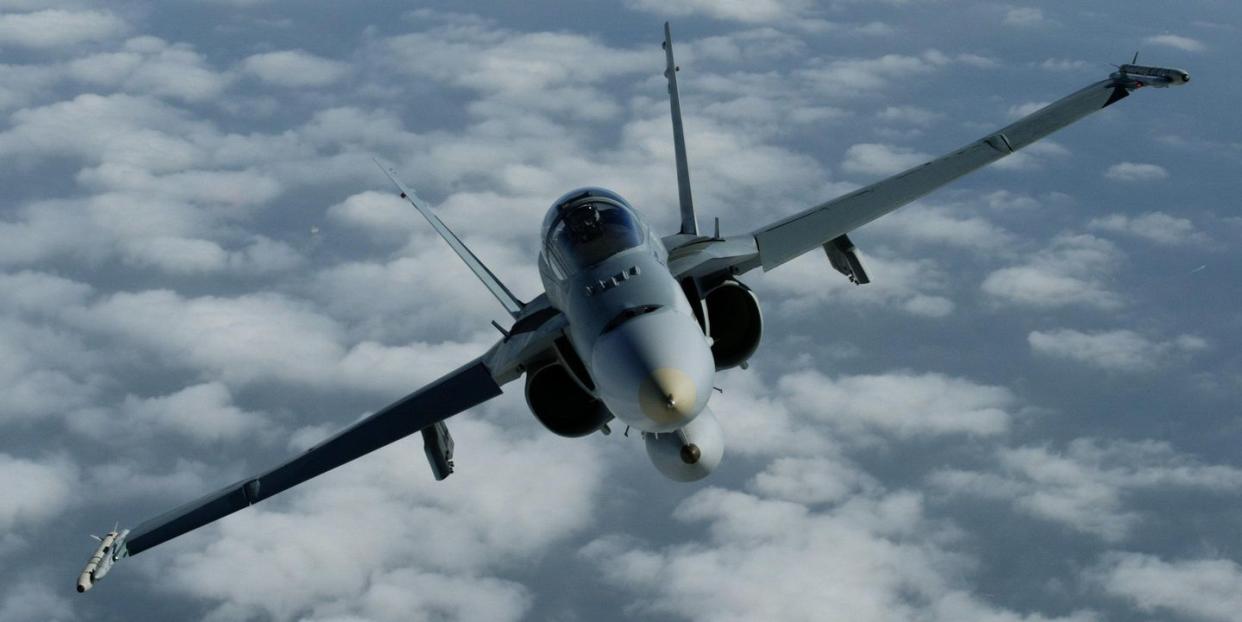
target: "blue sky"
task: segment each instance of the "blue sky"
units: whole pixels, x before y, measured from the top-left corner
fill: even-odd
[[[1242,154],[1233,109],[1238,7],[1228,2],[1094,4],[943,1],[521,3],[131,2],[0,2],[0,432],[0,620],[319,620],[724,619],[983,621],[1232,620],[1242,605],[1239,397],[1242,393],[1238,177]],[[1139,49],[1141,62],[1186,68],[1194,78],[1184,89],[1148,90],[854,233],[874,283],[854,288],[814,253],[767,274],[746,275],[764,307],[766,337],[749,370],[721,373],[713,403],[728,440],[723,467],[698,485],[668,483],[649,464],[637,437],[557,438],[539,428],[514,383],[502,398],[452,420],[459,472],[434,483],[417,439],[400,442],[298,489],[122,563],[96,590],[79,597],[71,585],[93,544],[86,535],[133,523],[286,457],[486,350],[504,313],[419,217],[392,195],[369,157],[384,157],[521,297],[537,295],[538,223],[550,201],[575,186],[604,185],[626,196],[658,229],[672,231],[678,212],[659,29],[673,21],[694,191],[702,223],[719,216],[725,233],[742,232],[960,146],[1106,74]]]

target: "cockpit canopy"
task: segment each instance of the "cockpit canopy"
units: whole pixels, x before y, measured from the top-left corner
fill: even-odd
[[[617,194],[601,188],[584,188],[569,193],[560,198],[549,211],[544,221],[544,244],[550,260],[569,273],[592,266],[619,252],[642,244],[644,240],[644,228],[627,202]]]

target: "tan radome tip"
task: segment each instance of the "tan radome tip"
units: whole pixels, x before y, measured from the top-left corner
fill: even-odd
[[[697,398],[696,387],[690,376],[681,370],[669,367],[656,369],[640,386],[639,395],[640,408],[647,417],[660,424],[671,424],[683,421],[692,415]]]

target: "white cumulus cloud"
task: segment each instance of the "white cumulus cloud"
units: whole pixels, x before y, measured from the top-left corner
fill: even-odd
[[[426,221],[407,202],[390,192],[367,191],[349,196],[346,200],[330,207],[327,213],[330,218],[338,222],[367,230],[371,235],[408,235],[418,227],[425,225]]]
[[[10,13],[0,14],[0,46],[13,46],[40,49],[45,49],[72,46],[80,43],[105,40],[121,35],[128,27],[125,21],[108,11],[87,11],[48,9],[26,13]]]
[[[54,589],[48,580],[42,577],[34,578],[26,576],[12,584],[12,590],[0,598],[0,620],[46,620],[55,621],[75,619],[73,608],[65,595]]]
[[[845,58],[816,63],[795,73],[797,77],[826,96],[836,98],[855,96],[880,90],[911,76],[930,75],[955,63],[977,66],[989,63],[982,57],[966,54],[950,56],[936,49],[929,49],[918,55],[892,54],[869,58]]]
[[[904,147],[874,143],[863,143],[853,145],[847,149],[841,168],[848,172],[866,175],[888,175],[902,171],[931,159],[930,155]]]
[[[1109,542],[1125,539],[1145,515],[1128,505],[1129,496],[1146,491],[1176,490],[1223,494],[1236,489],[1242,482],[1242,470],[1222,465],[1208,465],[1175,450],[1166,443],[1151,441],[1103,441],[1087,438],[1072,440],[1064,450],[1043,446],[1029,446],[998,449],[996,455],[1000,471],[946,469],[930,474],[929,483],[951,493],[1007,501],[1018,512],[1059,523],[1074,530],[1095,535]]]
[[[1197,229],[1191,221],[1185,218],[1177,217],[1161,212],[1149,212],[1135,216],[1120,214],[1113,214],[1091,220],[1088,224],[1088,228],[1098,230],[1125,234],[1149,240],[1164,245],[1180,245],[1190,243],[1202,243],[1207,241],[1208,237]]]
[[[942,545],[947,534],[923,514],[923,499],[917,493],[875,491],[833,508],[814,510],[782,499],[712,487],[687,497],[676,509],[673,517],[699,535],[677,545],[659,546],[621,534],[599,537],[581,549],[581,556],[594,563],[603,578],[628,594],[633,612],[645,617],[724,620],[818,620],[837,612],[848,612],[849,619],[868,622],[914,619],[942,622],[969,619],[1086,622],[1091,616],[1079,611],[1055,619],[1036,614],[1027,617],[994,605],[960,588],[968,569],[959,557]]]
[[[193,102],[200,102],[219,95],[229,83],[229,79],[209,66],[202,55],[186,44],[170,44],[156,37],[144,36],[128,40],[120,51],[103,52],[74,59],[65,65],[68,76],[96,88],[115,88],[140,95],[146,94],[164,97],[171,97]]]
[[[806,0],[757,0],[753,1],[733,0],[716,1],[710,0],[627,0],[627,5],[639,10],[670,16],[686,16],[694,14],[706,15],[713,18],[748,23],[762,23],[788,20],[803,14],[812,4]]]
[[[242,65],[243,70],[266,82],[283,87],[319,87],[328,85],[338,81],[347,75],[349,68],[348,63],[320,57],[302,50],[286,50],[253,55],[243,60]]]
[[[1012,243],[1014,235],[982,217],[964,214],[948,207],[932,207],[916,202],[867,226],[869,232],[887,232],[905,239],[983,251],[994,251]]]
[[[1225,558],[1208,558],[1167,561],[1156,556],[1141,553],[1117,552],[1105,556],[1098,565],[1085,573],[1086,577],[1111,595],[1125,599],[1137,610],[1147,614],[1189,616],[1197,620],[1227,622],[1235,620],[1242,609],[1242,569],[1235,561]]]
[[[1011,26],[1026,27],[1039,25],[1045,22],[1045,18],[1041,9],[1030,7],[1016,7],[1008,10],[1004,16],[1003,23]]]
[[[999,269],[990,273],[981,284],[982,291],[993,300],[1007,304],[1040,308],[1055,308],[1069,306],[1080,306],[1105,310],[1116,309],[1124,305],[1122,297],[1110,290],[1104,278],[1118,267],[1123,255],[1112,243],[1091,235],[1064,233],[1054,238],[1049,247],[1033,254],[1026,263]]]
[[[1120,181],[1158,181],[1167,179],[1169,175],[1166,169],[1158,165],[1144,163],[1122,162],[1111,166],[1105,171],[1104,176],[1109,179]]]
[[[1205,349],[1208,343],[1201,338],[1191,335],[1182,335],[1169,340],[1155,340],[1130,330],[1115,330],[1088,333],[1070,329],[1058,329],[1047,331],[1033,331],[1028,336],[1028,341],[1033,352],[1047,357],[1070,360],[1109,371],[1128,372],[1145,371],[1163,367],[1171,360],[1178,360],[1191,353]]]
[[[939,113],[916,106],[888,106],[876,113],[877,118],[884,121],[906,123],[919,126],[928,126],[943,118],[943,114]]]
[[[7,531],[25,527],[34,522],[43,521],[55,516],[71,504],[79,469],[71,462],[62,458],[53,458],[41,461],[21,458],[0,451],[0,474],[6,483],[6,494],[0,497],[0,529]]]
[[[147,398],[128,396],[121,408],[138,430],[150,427],[167,429],[199,441],[215,441],[225,439],[235,439],[258,430],[266,424],[264,413],[245,411],[234,405],[231,393],[226,386],[218,382],[211,382],[185,388],[169,395]]]
[[[488,423],[464,418],[449,424],[460,447],[471,447],[469,460],[460,460],[456,475],[440,483],[431,479],[420,446],[410,439],[374,453],[267,503],[255,506],[190,537],[199,543],[172,556],[165,550],[161,585],[214,603],[218,617],[243,618],[264,614],[279,619],[347,619],[408,620],[412,606],[449,618],[519,620],[533,600],[527,587],[494,575],[522,568],[586,527],[596,513],[604,472],[587,443],[572,444],[547,434],[533,439],[515,437]]]
[[[16,421],[38,421],[60,416],[65,412],[90,404],[97,394],[102,380],[96,369],[100,359],[99,353],[88,346],[81,335],[42,324],[33,319],[27,320],[10,317],[0,317],[0,386],[4,387],[3,399],[0,403],[0,423]],[[20,273],[0,281],[10,285],[24,285],[42,289],[17,293],[7,301],[21,312],[28,312],[32,315],[58,314],[63,310],[46,306],[63,302],[72,306],[84,292],[67,283],[25,273]]]
[[[829,378],[818,372],[806,371],[783,377],[779,386],[790,402],[813,416],[843,431],[856,433],[876,431],[906,438],[949,434],[992,435],[1004,432],[1009,427],[1010,415],[1008,411],[1015,403],[1015,397],[1005,388],[978,384],[968,380],[936,374],[906,374],[896,373]]]
[[[1201,42],[1195,39],[1185,36],[1170,34],[1163,34],[1147,37],[1145,40],[1146,43],[1163,46],[1190,52],[1200,52],[1205,50],[1206,46]]]

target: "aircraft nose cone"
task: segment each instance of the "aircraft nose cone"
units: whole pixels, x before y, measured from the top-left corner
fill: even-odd
[[[596,338],[592,345],[591,370],[601,398],[618,419],[645,432],[660,433],[676,430],[695,418],[705,407],[711,392],[715,370],[710,350],[695,319],[688,314],[665,310],[634,317]]]
[[[638,398],[639,405],[645,415],[660,424],[675,424],[697,414],[696,405],[698,394],[694,381],[688,374],[678,368],[664,367],[653,370],[650,376],[640,384]]]

